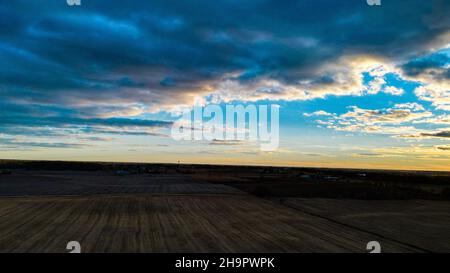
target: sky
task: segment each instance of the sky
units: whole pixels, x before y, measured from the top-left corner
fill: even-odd
[[[450,2],[445,0],[382,0],[380,6],[369,6],[365,0],[328,1],[324,0],[282,1],[257,0],[187,1],[121,1],[81,0],[81,6],[69,6],[65,0],[3,0],[0,4],[0,159],[192,163],[391,169],[450,170]],[[276,151],[263,151],[253,141],[176,141],[171,136],[171,127],[180,116],[180,109],[196,105],[279,105],[280,142]]]

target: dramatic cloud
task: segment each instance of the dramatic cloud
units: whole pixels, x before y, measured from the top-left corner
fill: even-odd
[[[301,101],[340,96],[371,96],[380,95],[398,98],[409,95],[401,83],[406,80],[415,83],[414,94],[427,105],[427,111],[420,104],[400,105],[380,110],[352,107],[348,113],[336,115],[318,111],[304,116],[320,118],[319,124],[338,130],[387,133],[392,135],[404,129],[409,135],[423,132],[409,124],[437,118],[450,110],[449,66],[450,26],[450,6],[447,0],[414,0],[384,1],[382,8],[368,6],[365,0],[334,1],[330,0],[313,0],[280,2],[272,0],[240,1],[196,1],[195,6],[189,1],[111,1],[90,0],[77,7],[69,7],[64,0],[42,1],[14,0],[0,3],[0,129],[3,136],[45,136],[59,138],[73,136],[95,137],[93,134],[166,136],[160,130],[171,126],[170,119],[154,118],[186,105],[238,101]],[[398,81],[389,81],[394,75]]]
[[[276,1],[251,1],[244,3],[225,1],[219,4],[206,1],[199,1],[194,7],[185,1],[175,1],[169,4],[165,1],[129,1],[125,4],[120,1],[88,1],[78,8],[68,7],[64,1],[52,1],[45,4],[27,1],[9,1],[0,7],[1,23],[0,64],[1,96],[17,103],[62,104],[87,113],[86,106],[99,108],[98,115],[109,116],[135,115],[143,112],[167,109],[179,104],[191,104],[197,97],[215,93],[222,95],[224,100],[241,99],[309,99],[331,94],[342,95],[355,95],[364,92],[360,74],[370,68],[366,60],[377,58],[387,62],[401,60],[411,55],[442,47],[448,43],[449,7],[446,1],[399,1],[383,3],[383,9],[372,8],[360,0],[346,1],[337,5],[332,1],[309,0],[282,4]],[[417,75],[434,64],[415,62],[404,66],[408,74]],[[389,87],[385,92],[397,95],[403,93],[399,88]],[[222,90],[234,89],[231,96],[224,96]],[[122,107],[129,109],[112,110],[104,105]],[[424,91],[421,96],[428,97],[433,96]]]
[[[317,120],[316,122],[321,125],[325,125],[329,128],[341,131],[360,132],[376,134],[380,134],[401,135],[418,133],[420,130],[411,125],[415,121],[420,121],[433,115],[430,111],[425,110],[423,106],[417,103],[403,103],[401,104],[397,104],[391,108],[373,110],[371,109],[363,109],[356,106],[349,106],[350,111],[349,111],[340,115],[333,114],[329,114],[327,120]],[[312,116],[311,114],[307,114],[307,116]]]
[[[429,54],[423,57],[417,58],[403,65],[403,74],[404,78],[413,81],[419,82],[421,85],[415,89],[415,94],[422,100],[431,102],[438,109],[450,111],[450,49],[449,47],[436,53]]]
[[[397,104],[394,108],[390,108],[378,110],[364,109],[359,108],[355,106],[350,107],[350,111],[344,114],[339,117],[341,121],[357,122],[361,122],[366,125],[383,124],[390,123],[394,124],[398,124],[415,120],[430,116],[433,114],[430,112],[425,110],[419,106],[408,104]],[[411,109],[411,106],[415,108]]]

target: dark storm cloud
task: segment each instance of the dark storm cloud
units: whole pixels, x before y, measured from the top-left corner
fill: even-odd
[[[14,136],[37,137],[47,137],[63,139],[68,135],[72,135],[81,140],[83,138],[93,141],[93,137],[84,137],[80,135],[106,134],[115,135],[150,136],[159,136],[163,137],[167,135],[156,132],[146,131],[149,130],[167,128],[171,126],[172,122],[168,121],[130,118],[95,118],[79,117],[80,112],[66,107],[56,106],[47,106],[36,104],[25,105],[9,103],[0,103],[0,133],[5,135]],[[24,146],[30,147],[32,145],[24,144]],[[46,146],[57,148],[57,146]],[[46,147],[42,145],[35,145],[37,146]],[[58,147],[63,148],[63,146]]]
[[[168,127],[172,125],[171,121],[141,119],[125,118],[87,118],[79,116],[79,112],[69,108],[60,106],[52,106],[36,104],[30,104],[24,105],[5,102],[0,102],[0,125],[16,124],[32,126],[53,125],[72,125],[91,125],[108,126],[123,127],[127,126],[144,127]]]
[[[364,0],[332,1],[317,0],[295,1],[237,1],[233,0],[215,1],[82,1],[82,7],[69,7],[64,0],[40,1],[3,1],[0,8],[0,97],[3,101],[0,123],[30,125],[38,123],[51,125],[82,124],[155,126],[154,122],[131,119],[102,119],[94,117],[110,110],[106,105],[126,108],[128,104],[139,103],[152,107],[181,102],[205,85],[222,78],[228,73],[238,73],[238,77],[232,79],[244,82],[263,77],[289,84],[312,77],[316,68],[343,55],[365,53],[400,59],[418,54],[427,48],[431,42],[448,30],[450,6],[446,0],[424,1],[420,0],[384,1],[382,7],[369,7]],[[403,68],[410,73],[417,73],[434,63],[409,63]],[[16,110],[29,115],[29,120],[12,114]],[[318,82],[332,82],[332,76],[314,79]],[[94,118],[78,118],[78,114],[85,115],[93,114]],[[99,106],[103,111],[91,111]]]
[[[427,70],[432,69],[440,69],[444,67],[449,63],[450,63],[450,56],[445,53],[438,53],[427,57],[413,60],[403,65],[403,69],[407,75],[414,76],[416,76],[422,73]]]
[[[429,137],[446,138],[450,138],[450,131],[439,131],[441,132],[431,133],[421,133],[420,136],[425,137]]]
[[[426,78],[431,79],[436,82],[445,82],[450,80],[450,69],[447,64],[450,64],[450,53],[448,49],[443,52],[436,53],[420,58],[414,59],[407,63],[402,66],[402,68],[406,75],[413,78]]]
[[[48,117],[41,119],[26,119],[20,116],[15,117],[3,118],[0,121],[0,125],[15,124],[19,123],[24,125],[33,126],[41,126],[46,125],[50,126],[63,125],[87,125],[123,127],[127,126],[146,127],[167,127],[172,124],[171,122],[152,120],[137,119],[123,118],[108,118],[104,119],[98,118],[93,118],[89,119],[68,117]]]

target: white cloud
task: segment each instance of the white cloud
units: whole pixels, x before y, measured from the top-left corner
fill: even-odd
[[[316,111],[311,113],[304,113],[303,115],[307,117],[318,116],[333,116],[333,114],[327,112],[322,110],[318,110],[320,111]]]
[[[450,115],[444,114],[446,115],[439,115],[432,117],[415,121],[412,122],[414,123],[423,123],[430,124],[445,125],[450,124]]]
[[[425,110],[423,106],[419,104],[414,102],[409,102],[411,103],[407,103],[395,104],[394,108],[403,109],[410,109],[416,111],[423,111]]]
[[[432,105],[441,110],[450,111],[450,83],[441,83],[428,81],[428,83],[423,86],[417,87],[414,92],[419,99],[426,101],[432,102]]]
[[[389,94],[397,96],[399,96],[403,94],[404,94],[404,89],[402,88],[400,88],[392,86],[388,86],[384,88],[383,92]]]
[[[393,108],[381,109],[363,109],[356,106],[351,106],[349,111],[340,115],[333,115],[326,121],[321,120],[318,124],[324,125],[328,125],[328,128],[340,131],[358,132],[374,134],[405,135],[411,135],[418,134],[422,131],[409,124],[415,121],[433,116],[431,112],[425,110],[420,104],[414,103],[404,103],[402,104],[396,104]]]
[[[382,91],[385,82],[384,77],[386,73],[399,71],[396,67],[384,59],[369,55],[353,55],[341,57],[334,62],[328,63],[312,71],[313,76],[288,84],[275,79],[261,78],[243,82],[236,80],[241,72],[227,74],[222,80],[210,86],[213,91],[211,94],[215,102],[223,101],[227,102],[235,100],[247,101],[270,100],[284,100],[288,101],[299,100],[308,100],[318,98],[324,98],[329,95],[342,96],[361,96],[368,93],[375,94]],[[370,82],[368,87],[364,82],[364,73],[369,73],[376,78]]]

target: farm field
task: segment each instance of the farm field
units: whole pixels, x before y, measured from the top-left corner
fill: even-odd
[[[450,202],[446,201],[410,200],[369,200],[316,199],[294,198],[289,198],[285,204],[290,207],[296,208],[301,211],[333,220],[383,236],[413,245],[418,246],[430,252],[449,252],[450,248]]]
[[[160,174],[148,173],[126,173],[102,170],[93,171],[16,169],[7,175],[0,175],[0,252],[68,252],[65,245],[70,241],[79,241],[83,252],[368,252],[365,245],[370,241],[380,241],[383,252],[450,252],[450,202],[443,200],[374,200],[285,197],[271,196],[262,197],[243,187],[241,183],[256,184],[261,180],[250,171],[220,172],[197,171],[201,174],[179,173],[168,171]],[[277,183],[283,183],[284,177],[280,175]]]
[[[14,198],[0,200],[0,249],[4,252],[65,252],[66,243],[73,240],[79,241],[83,252],[363,252],[367,241],[378,239],[364,233],[350,230],[338,225],[252,197],[244,196],[202,196],[174,195],[166,196],[79,197],[65,198],[54,197],[50,198],[43,197],[26,199]],[[410,252],[415,250],[398,244],[387,242],[384,247],[388,251]]]

